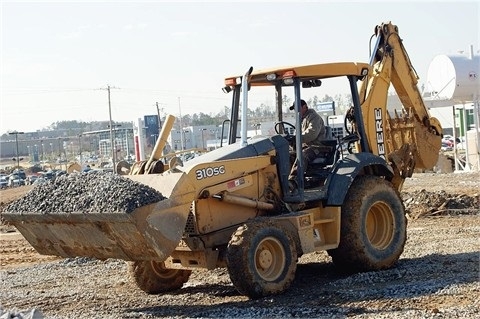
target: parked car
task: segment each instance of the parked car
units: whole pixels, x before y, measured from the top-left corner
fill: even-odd
[[[452,145],[448,143],[442,142],[441,150],[444,151],[451,151],[453,150],[453,146]]]
[[[4,176],[2,177],[0,177],[0,189],[3,189],[8,187],[8,181],[6,177]]]
[[[29,175],[25,180],[25,184],[28,185],[32,185],[38,178],[38,176],[36,175]]]
[[[42,184],[48,182],[45,178],[41,177],[40,177],[36,179],[33,183],[34,186]]]
[[[25,180],[27,176],[26,175],[25,171],[21,169],[16,169],[11,173],[17,175],[23,180]]]
[[[55,172],[51,171],[46,171],[48,172],[40,172],[41,176],[42,177],[47,180],[50,180],[54,178],[55,176]]]
[[[11,174],[10,176],[9,174],[8,185],[10,187],[16,187],[20,186],[25,185],[25,180],[21,178],[22,177],[18,174]]]

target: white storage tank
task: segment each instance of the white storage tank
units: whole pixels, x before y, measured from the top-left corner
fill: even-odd
[[[480,95],[480,59],[478,55],[474,57],[472,48],[469,56],[457,55],[439,55],[434,58],[430,64],[428,69],[427,78],[426,90],[432,98],[442,100],[452,100],[458,102],[470,102],[476,100]]]

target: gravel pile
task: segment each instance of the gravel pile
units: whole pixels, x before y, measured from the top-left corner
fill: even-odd
[[[98,212],[114,212],[131,213],[137,208],[166,199],[161,193],[150,187],[115,174],[99,171],[85,173],[76,173],[60,176],[54,180],[36,186],[23,197],[12,203],[6,207],[5,212],[10,213],[22,213],[26,212],[43,214],[54,213],[64,213],[81,212],[85,213]]]

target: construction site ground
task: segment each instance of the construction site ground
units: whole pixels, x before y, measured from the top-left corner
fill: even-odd
[[[366,318],[480,318],[480,211],[480,172],[446,174],[418,173],[406,181],[402,193],[408,216],[408,238],[404,253],[395,267],[388,270],[347,275],[337,272],[328,255],[322,252],[302,256],[297,269],[295,282],[285,294],[253,300],[239,294],[230,282],[226,269],[194,271],[190,279],[181,290],[161,295],[148,295],[135,286],[127,271],[127,263],[119,260],[102,261],[86,258],[63,258],[39,255],[14,227],[0,222],[0,316],[8,314],[26,318],[34,313],[41,314],[46,318],[230,318],[343,317]],[[32,186],[0,190],[1,211],[12,201],[24,195]]]

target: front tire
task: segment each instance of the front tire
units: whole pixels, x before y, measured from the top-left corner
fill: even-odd
[[[227,267],[232,282],[239,292],[252,298],[258,298],[269,295],[280,294],[288,288],[294,279],[297,265],[297,254],[293,234],[288,232],[286,228],[271,221],[266,220],[262,221],[257,220],[246,224],[238,228],[232,237],[228,245],[227,252]]]
[[[352,184],[342,205],[341,220],[341,236],[338,248],[327,251],[335,265],[341,269],[348,272],[377,270],[390,268],[397,262],[404,249],[406,238],[406,228],[407,222],[402,201],[391,183],[382,178],[375,176],[358,176]]]
[[[180,289],[186,281],[187,282],[191,273],[191,270],[176,269],[171,269],[165,268],[164,262],[150,261],[137,261],[129,263],[129,271],[131,275],[140,289],[149,294],[157,294],[169,291]]]

